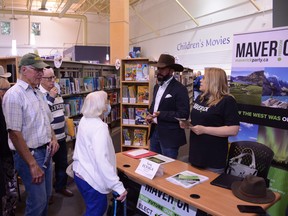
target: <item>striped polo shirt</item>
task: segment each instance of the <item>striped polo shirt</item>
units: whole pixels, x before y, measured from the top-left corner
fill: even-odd
[[[51,124],[52,127],[56,136],[57,140],[61,140],[66,138],[65,130],[65,126],[64,107],[64,102],[63,98],[59,95],[55,98],[51,97],[49,94],[49,92],[40,85],[40,91],[45,95],[46,95],[47,102],[51,111],[52,115],[54,119]]]

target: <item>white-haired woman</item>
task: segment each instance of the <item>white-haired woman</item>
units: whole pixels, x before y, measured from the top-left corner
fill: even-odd
[[[113,191],[117,192],[120,195],[117,199],[123,202],[126,198],[127,192],[124,187],[117,174],[115,152],[111,137],[108,129],[108,125],[102,121],[102,117],[110,112],[110,106],[107,97],[107,93],[103,91],[97,91],[87,95],[84,102],[81,112],[83,115],[78,126],[78,130],[73,158],[73,163],[74,179],[77,186],[84,199],[86,206],[85,216],[91,215],[98,216],[102,216],[106,212],[107,206],[107,194]]]

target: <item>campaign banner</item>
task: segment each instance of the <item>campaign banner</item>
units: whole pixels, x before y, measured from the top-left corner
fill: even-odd
[[[233,53],[230,86],[230,92],[236,99],[238,106],[238,112],[241,120],[239,134],[235,137],[230,137],[228,141],[234,141],[249,140],[256,141],[265,145],[272,149],[274,153],[274,157],[268,178],[270,179],[270,188],[274,191],[281,192],[282,199],[274,205],[268,211],[271,216],[284,215],[285,208],[287,207],[287,202],[282,196],[287,193],[287,185],[282,185],[283,179],[287,179],[288,161],[288,144],[287,140],[288,132],[288,39],[288,27],[283,28],[277,28],[265,31],[239,34],[234,35]]]
[[[251,33],[239,34],[234,35],[233,54],[232,67],[230,81],[230,92],[235,98],[238,104],[241,121],[257,124],[264,126],[273,127],[283,129],[288,128],[288,53],[288,28],[277,28],[269,31],[255,32]]]
[[[275,29],[271,29],[270,31],[256,32],[240,34],[234,34],[233,54],[232,65],[234,67],[259,67],[287,67],[288,57],[288,28],[277,28]]]
[[[137,208],[141,211],[148,215],[153,215],[153,216],[157,215],[166,216],[195,216],[197,212],[197,209],[167,194],[152,187],[148,185],[142,185],[137,203]]]
[[[278,109],[267,107],[257,106],[245,104],[238,104],[238,113],[240,117],[241,122],[246,122],[261,125],[278,128],[283,129],[287,129],[288,127],[288,114],[287,110],[283,109]]]

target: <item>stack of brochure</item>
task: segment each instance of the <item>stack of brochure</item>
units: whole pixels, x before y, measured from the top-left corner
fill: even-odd
[[[179,185],[185,188],[189,188],[195,185],[203,182],[208,180],[209,178],[205,176],[201,175],[198,174],[187,170],[176,174],[165,179],[172,183]]]

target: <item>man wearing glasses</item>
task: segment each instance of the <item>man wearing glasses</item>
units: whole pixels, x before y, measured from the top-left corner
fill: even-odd
[[[74,196],[72,192],[66,188],[67,182],[68,177],[66,173],[66,169],[68,165],[67,160],[67,153],[66,140],[65,127],[64,106],[64,102],[62,97],[58,94],[58,90],[55,86],[55,76],[54,72],[52,68],[44,68],[40,87],[40,91],[45,95],[54,120],[51,124],[55,134],[60,147],[57,153],[53,156],[53,160],[55,163],[55,182],[54,186],[56,193],[60,193],[65,196],[70,197]]]
[[[53,118],[49,108],[42,93],[38,88],[43,74],[43,68],[48,66],[37,54],[29,53],[22,57],[19,64],[19,77],[16,84],[9,89],[4,96],[2,105],[9,135],[9,147],[12,151],[13,155],[15,168],[24,183],[27,194],[25,213],[26,216],[34,216],[47,215],[48,203],[49,198],[52,192],[52,162],[50,157],[56,153],[59,147],[58,143],[51,125]],[[45,163],[45,156],[48,158],[47,163]]]

